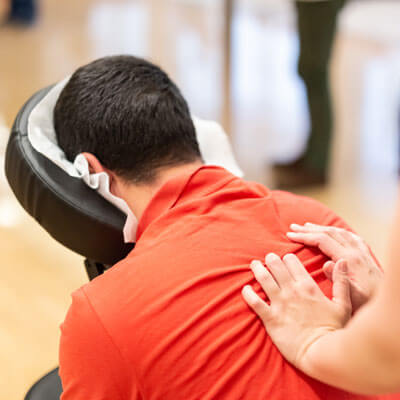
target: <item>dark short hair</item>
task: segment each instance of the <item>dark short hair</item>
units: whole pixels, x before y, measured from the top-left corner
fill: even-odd
[[[137,183],[147,183],[153,180],[161,168],[193,162],[201,158],[195,130],[187,103],[178,89],[165,72],[155,65],[142,59],[131,56],[113,56],[99,59],[78,69],[72,76],[60,95],[54,110],[54,124],[59,145],[72,162],[78,153],[89,152],[95,155],[103,165],[125,180]]]

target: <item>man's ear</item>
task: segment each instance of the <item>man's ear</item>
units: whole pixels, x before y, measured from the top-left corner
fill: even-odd
[[[98,160],[96,156],[90,153],[85,152],[81,154],[86,158],[89,165],[89,172],[92,174],[104,172],[109,176],[110,188],[110,192],[117,197],[121,197],[121,183],[117,176],[111,171],[102,165],[100,161]]]
[[[86,158],[86,159],[89,165],[89,171],[91,174],[103,172],[107,172],[106,168],[103,166],[97,158],[97,157],[90,153],[85,152],[81,154]]]

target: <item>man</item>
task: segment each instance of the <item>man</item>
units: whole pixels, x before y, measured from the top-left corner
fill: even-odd
[[[331,296],[331,286],[321,269],[327,259],[319,251],[288,240],[286,234],[291,223],[311,222],[346,227],[345,223],[324,206],[312,200],[283,192],[273,192],[258,184],[245,182],[220,167],[203,166],[188,106],[177,87],[161,69],[145,61],[131,56],[118,56],[98,60],[77,70],[62,92],[55,108],[54,121],[59,143],[70,160],[84,152],[93,172],[105,171],[110,177],[111,192],[125,200],[139,220],[135,249],[124,259],[104,274],[74,293],[73,301],[63,326],[60,347],[60,372],[64,390],[62,400],[128,399],[132,400],[279,399],[365,399],[330,387],[303,375],[287,363],[266,335],[262,324],[242,300],[240,290],[246,284],[255,284],[248,265],[250,260],[262,258],[266,249],[281,256],[289,252],[297,253],[325,294]]]
[[[306,86],[310,118],[311,130],[304,153],[296,160],[288,164],[276,164],[273,169],[276,185],[282,189],[291,189],[326,183],[328,169],[332,127],[332,110],[329,83],[329,66],[336,29],[337,16],[347,0],[296,0],[297,21],[300,44],[300,53],[298,65],[299,74],[303,80]]]

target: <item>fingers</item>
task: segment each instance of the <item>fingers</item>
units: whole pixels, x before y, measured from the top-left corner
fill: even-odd
[[[351,311],[351,303],[350,282],[348,278],[348,270],[346,261],[340,259],[335,265],[333,272],[333,301],[345,309]]]
[[[250,266],[255,278],[265,292],[268,297],[272,300],[279,294],[280,289],[277,283],[271,274],[263,264],[259,261],[253,261]]]
[[[333,226],[327,226],[310,223],[308,222],[303,225],[295,224],[291,224],[291,229],[296,232],[329,232],[334,231],[342,233],[343,232],[348,232],[347,230]]]
[[[298,281],[312,279],[302,263],[301,262],[296,255],[292,254],[288,254],[283,257],[283,260],[287,268],[294,280]]]
[[[284,257],[285,261],[282,261],[280,257],[272,253],[267,255],[265,260],[267,268],[259,261],[253,261],[250,266],[255,278],[271,301],[273,301],[279,297],[281,288],[292,283],[294,280],[294,276],[301,277],[305,276],[309,277],[303,266],[296,256],[293,255]],[[291,274],[290,270],[293,270],[294,275]]]
[[[286,264],[282,261],[280,257],[275,254],[271,253],[265,257],[265,262],[279,286],[280,287],[284,286],[293,280],[293,278]]]
[[[244,299],[249,306],[263,321],[265,324],[271,317],[271,312],[270,308],[267,303],[262,300],[254,291],[251,286],[247,285],[242,290],[242,295]]]
[[[344,248],[339,242],[328,235],[323,233],[301,233],[289,232],[287,234],[288,238],[295,242],[310,246],[317,247],[326,255],[336,261],[341,258],[344,254]]]
[[[312,279],[308,272],[296,255],[290,254],[285,255],[282,259],[275,254],[271,253],[266,256],[265,262],[269,270],[263,266],[263,264],[259,261],[253,261],[250,266],[254,274],[256,279],[270,298],[277,294],[281,288],[292,283],[294,281],[307,280]]]
[[[333,227],[326,227],[308,223],[303,226],[295,224],[290,225],[293,232],[287,232],[287,237],[293,241],[307,245],[317,247],[325,254],[335,261],[345,257],[345,250],[346,252],[345,244],[349,242],[344,236],[344,232],[349,235],[352,235],[345,230]]]
[[[326,234],[330,236],[344,246],[353,245],[353,246],[360,241],[362,241],[362,239],[353,233],[345,229],[333,226],[324,226],[311,223],[307,223],[303,225],[293,224],[292,223],[291,228],[293,232],[302,233],[322,233]]]
[[[332,226],[325,226],[309,223],[307,223],[303,226],[295,224],[291,225],[291,229],[295,232],[302,232],[325,233],[331,236],[345,247],[358,247],[364,250],[370,250],[363,238],[352,232],[346,229],[341,228]]]

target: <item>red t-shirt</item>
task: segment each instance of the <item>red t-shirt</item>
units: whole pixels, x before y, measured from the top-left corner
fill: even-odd
[[[217,167],[201,167],[194,173],[181,175],[168,181],[156,194],[145,211],[139,225],[137,245],[127,257],[105,273],[73,294],[73,302],[63,325],[60,349],[60,372],[64,389],[62,400],[189,400],[202,399],[245,400],[384,399],[400,399],[400,396],[370,397],[353,395],[327,386],[305,376],[286,362],[272,343],[258,317],[250,310],[241,297],[241,288],[251,283],[265,299],[249,268],[252,259],[263,259],[266,253],[273,252],[282,256],[289,252],[297,254],[325,293],[330,296],[331,286],[320,269],[326,260],[320,252],[289,241],[286,236],[290,224],[310,222],[346,227],[345,223],[327,208],[313,200],[288,193],[270,191],[261,185],[244,181]]]

